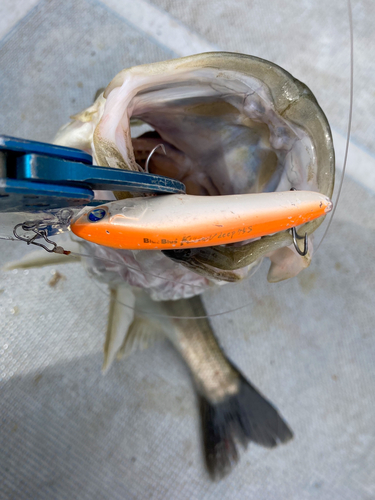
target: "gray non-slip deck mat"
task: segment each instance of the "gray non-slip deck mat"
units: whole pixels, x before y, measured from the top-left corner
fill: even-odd
[[[102,351],[108,311],[108,297],[87,277],[80,263],[0,274],[0,499],[205,499],[216,498],[370,500],[375,494],[373,421],[375,412],[374,282],[375,196],[347,178],[338,211],[330,232],[309,268],[291,281],[273,285],[266,283],[266,262],[251,280],[206,294],[205,302],[211,314],[247,304],[241,311],[212,319],[214,328],[227,354],[245,374],[278,407],[292,427],[296,437],[289,444],[270,451],[251,444],[232,474],[220,483],[211,483],[203,468],[196,401],[186,368],[168,342],[161,342],[114,365],[105,377],[101,376]],[[0,44],[1,90],[0,132],[38,140],[50,140],[69,115],[89,105],[97,89],[107,83],[123,67],[174,57],[170,50],[158,44],[97,1],[41,2]],[[22,243],[0,241],[0,266],[30,251]],[[63,276],[54,287],[49,284],[57,269]]]

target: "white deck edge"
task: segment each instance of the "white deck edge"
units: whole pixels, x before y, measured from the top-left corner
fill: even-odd
[[[0,0],[0,40],[2,40],[14,27],[19,21],[23,18],[38,4],[40,0]]]
[[[146,33],[155,40],[174,52],[180,57],[204,52],[217,51],[218,47],[210,43],[172,17],[168,13],[144,0],[101,0],[102,3],[132,24],[138,29]]]

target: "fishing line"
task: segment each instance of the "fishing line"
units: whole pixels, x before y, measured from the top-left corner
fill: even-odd
[[[238,311],[251,306],[251,302],[249,302],[240,306],[217,313],[207,314],[204,316],[172,316],[164,314],[159,314],[146,311],[130,306],[119,300],[114,298],[107,292],[101,288],[93,276],[90,273],[88,276],[99,290],[111,300],[116,302],[122,306],[132,310],[137,313],[153,316],[166,319],[170,318],[173,319],[200,319],[211,318]],[[109,264],[113,264],[119,267],[123,267],[147,275],[175,284],[189,286],[193,288],[203,288],[202,292],[207,289],[203,286],[176,280],[138,269],[135,267],[104,257],[100,257],[78,252],[70,252],[70,255],[76,257],[82,257],[94,260],[98,260]],[[244,279],[250,279],[257,271],[262,263],[262,259],[251,271],[251,273]],[[8,237],[0,238],[3,239],[15,241],[21,241],[14,238]]]
[[[315,253],[319,249],[331,226],[337,207],[341,194],[346,171],[351,132],[353,110],[354,78],[354,47],[353,22],[351,0],[347,0],[349,24],[350,54],[350,71],[349,108],[348,121],[345,150],[343,164],[342,174],[334,207],[323,235],[315,250]],[[182,319],[202,319],[219,316],[238,311],[251,305],[251,302],[238,307],[218,313],[210,314],[203,316],[182,317],[178,316],[167,316],[137,309],[111,297],[109,293],[105,292],[93,278],[93,281],[100,291],[110,298],[110,300],[114,300],[122,306],[139,313],[163,318]],[[87,257],[100,260],[114,264],[118,266],[122,266],[140,272],[137,269],[108,259],[72,252],[72,255]],[[204,286],[200,285],[193,285],[189,283],[179,282],[169,278],[142,271],[143,273],[169,282],[199,288]],[[255,272],[259,269],[262,260],[252,271],[248,278],[252,277]]]
[[[351,0],[347,0],[349,23],[350,45],[350,84],[349,95],[350,93],[349,108],[347,134],[344,158],[343,165],[342,175],[339,186],[336,201],[335,201],[333,210],[322,238],[316,248],[315,252],[319,249],[329,230],[335,214],[341,193],[346,170],[348,155],[351,131],[353,108],[353,101],[354,73],[354,47],[353,24]]]
[[[196,285],[180,281],[174,280],[170,278],[154,274],[148,271],[144,271],[136,268],[132,266],[122,263],[116,261],[108,258],[100,257],[82,253],[72,251],[69,255],[88,258],[102,261],[106,263],[114,264],[117,266],[127,269],[133,270],[144,275],[148,275],[169,282],[176,284],[179,284],[196,288],[203,288],[203,285]]]
[[[18,242],[22,241],[15,238],[8,236],[0,236],[0,240],[13,241],[20,241]]]
[[[174,316],[154,313],[136,308],[122,302],[117,299],[115,299],[107,292],[101,288],[93,275],[87,274],[97,288],[112,301],[116,302],[122,306],[132,310],[137,313],[168,319],[168,318],[175,319],[203,319],[225,315],[251,306],[251,302],[242,305],[229,310],[221,311],[223,312],[209,314],[202,316]],[[196,289],[202,288],[204,292],[207,289],[205,285],[193,284],[181,281],[174,280],[174,279],[151,273],[150,272],[141,270],[134,267],[111,259],[78,252],[71,251],[69,255],[77,257],[82,257],[94,260],[98,260],[107,263],[116,265],[117,267],[121,267],[139,272],[140,272],[144,275],[148,275],[175,284],[189,286]],[[250,273],[245,279],[250,279],[258,270],[262,263],[262,258],[256,266],[254,266]],[[21,241],[11,237],[0,237],[0,239],[15,241]]]
[[[315,252],[319,249],[329,230],[335,214],[341,193],[346,170],[351,130],[353,107],[354,56],[353,25],[351,0],[347,0],[349,22],[350,44],[350,92],[349,111],[346,144],[343,165],[343,169],[336,200],[333,210],[322,238],[316,248]],[[122,306],[139,313],[162,318],[183,319],[203,319],[220,316],[238,311],[251,306],[251,302],[245,304],[226,311],[200,316],[172,316],[154,313],[138,309],[113,298],[109,293],[102,289],[92,275],[88,275],[99,290],[111,300],[114,300]],[[180,285],[189,286],[196,289],[205,289],[205,285],[193,284],[175,280],[146,271],[137,268],[108,258],[94,256],[78,252],[71,252],[70,255],[84,258],[95,259],[124,268],[172,283]],[[252,270],[250,274],[245,279],[251,278],[259,268],[262,262],[262,259]],[[4,237],[0,236],[1,240],[20,241],[11,237]]]
[[[137,313],[168,319],[168,318],[175,319],[203,319],[225,315],[251,306],[251,301],[245,304],[228,310],[217,313],[209,314],[202,316],[174,316],[154,313],[136,308],[124,303],[119,300],[112,297],[111,294],[101,288],[99,284],[93,276],[89,273],[89,277],[98,289],[112,301],[116,302],[122,306],[132,310]],[[71,252],[70,255],[74,256],[100,260],[108,263],[112,263],[122,267],[128,268],[139,272],[139,270],[122,263],[119,263],[111,259],[99,257],[77,252]],[[150,273],[142,270],[142,274],[147,274],[175,284],[182,284],[196,288],[203,287],[203,285],[195,285],[188,283],[186,283]],[[245,279],[251,278],[258,270],[262,262],[262,259],[251,271],[251,272]]]
[[[234,312],[238,311],[246,307],[250,307],[252,303],[250,302],[232,309],[218,313],[209,314],[201,316],[177,316],[161,314],[154,313],[147,311],[138,309],[128,305],[114,298],[108,293],[100,287],[96,280],[91,276],[90,277],[94,283],[100,291],[104,294],[112,301],[114,301],[123,306],[134,311],[134,312],[147,315],[161,318],[166,319],[189,319],[187,320],[204,319],[220,316]],[[252,276],[250,274],[249,278]]]

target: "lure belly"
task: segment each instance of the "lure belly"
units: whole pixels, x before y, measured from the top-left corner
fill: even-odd
[[[109,203],[98,207],[78,217],[71,225],[72,232],[85,240],[112,248],[135,250],[165,250],[188,247],[193,248],[234,243],[252,239],[290,229],[325,215],[331,210],[332,204],[329,198],[319,193],[310,191],[288,191],[283,192],[220,196],[167,195],[148,198],[130,198]]]

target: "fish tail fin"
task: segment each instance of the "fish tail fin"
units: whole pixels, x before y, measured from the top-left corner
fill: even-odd
[[[212,479],[220,479],[229,473],[239,458],[236,444],[240,443],[246,448],[249,440],[265,447],[271,448],[280,443],[286,443],[293,437],[293,433],[274,407],[239,373],[239,385],[238,390],[235,394],[229,395],[222,401],[214,403],[201,394],[199,396],[205,459],[207,468]]]

